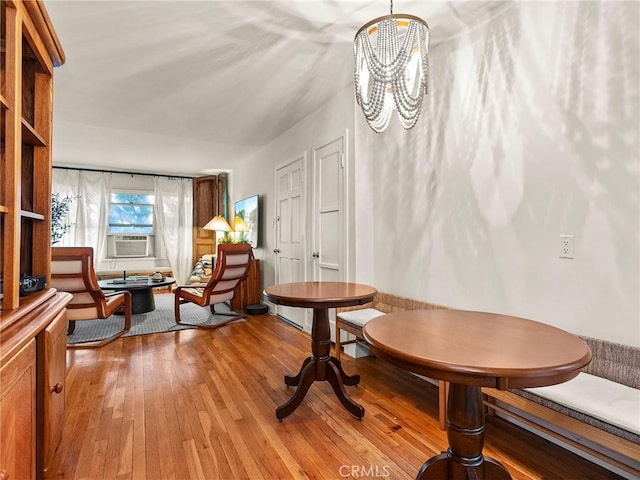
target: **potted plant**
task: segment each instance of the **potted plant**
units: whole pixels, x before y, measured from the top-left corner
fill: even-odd
[[[59,193],[52,193],[51,214],[51,244],[54,245],[60,242],[65,234],[67,233],[71,226],[71,225],[65,223],[65,219],[69,211],[73,197],[67,195],[63,196]]]

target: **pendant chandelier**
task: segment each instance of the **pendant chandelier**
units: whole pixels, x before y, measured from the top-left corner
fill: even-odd
[[[380,133],[388,127],[394,107],[398,112],[399,121],[405,129],[410,129],[415,125],[421,113],[423,97],[427,94],[429,70],[428,59],[429,27],[425,21],[415,16],[403,14],[393,14],[393,0],[390,1],[390,15],[377,18],[363,25],[357,32],[354,42],[354,74],[356,99],[361,108],[370,127],[376,132]]]

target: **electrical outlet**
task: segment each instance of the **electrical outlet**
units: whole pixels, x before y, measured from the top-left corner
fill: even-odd
[[[560,253],[559,258],[574,259],[574,235],[560,235]]]

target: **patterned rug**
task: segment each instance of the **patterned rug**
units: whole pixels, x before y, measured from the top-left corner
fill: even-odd
[[[174,314],[174,294],[160,294],[154,296],[156,306],[156,310],[143,314],[133,315],[131,329],[123,337],[182,330],[192,328],[190,325],[176,324]],[[113,315],[104,320],[86,321],[77,321],[74,333],[68,336],[67,343],[74,344],[107,338],[122,329],[124,319],[124,315]],[[190,324],[211,326],[228,321],[228,316],[211,314],[209,307],[200,307],[190,303],[181,305],[181,321]],[[226,304],[216,304],[216,310],[220,312],[231,311]],[[239,319],[234,322],[244,321]]]

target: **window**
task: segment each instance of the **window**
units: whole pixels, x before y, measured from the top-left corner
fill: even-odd
[[[118,193],[111,193],[110,199],[109,218],[109,234],[154,234],[154,194],[129,193],[120,192]]]

